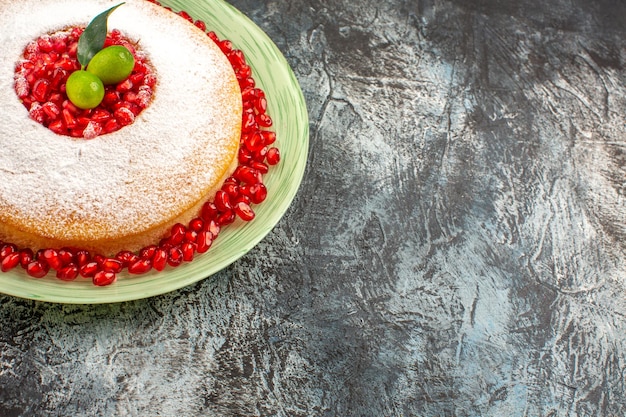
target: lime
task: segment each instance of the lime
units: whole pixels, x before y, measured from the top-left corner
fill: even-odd
[[[84,70],[77,70],[68,77],[66,85],[66,93],[71,102],[77,107],[84,109],[89,109],[94,108],[99,105],[103,98],[105,92],[103,83],[98,77]]]
[[[134,58],[132,54],[126,47],[119,45],[113,45],[101,50],[93,56],[87,67],[87,71],[99,77],[105,85],[116,84],[126,79],[131,73],[134,67]]]

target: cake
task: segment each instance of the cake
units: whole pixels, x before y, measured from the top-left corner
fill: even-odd
[[[177,15],[152,2],[141,0],[128,1],[108,17],[108,26],[124,36],[151,67],[156,78],[149,100],[129,124],[109,133],[76,135],[60,134],[33,118],[33,106],[20,91],[19,61],[34,40],[84,27],[95,15],[119,3],[103,0],[36,0],[14,1],[0,0],[0,11],[4,17],[3,47],[0,51],[0,107],[3,114],[0,132],[0,239],[5,243],[0,250],[3,271],[20,264],[33,276],[42,276],[52,267],[59,278],[92,277],[95,284],[110,283],[121,269],[126,268],[131,272],[145,272],[153,266],[163,269],[165,262],[173,266],[194,256],[184,252],[205,252],[221,226],[232,222],[236,214],[246,221],[255,217],[249,205],[262,202],[267,192],[261,181],[267,166],[278,162],[278,149],[269,147],[275,141],[275,134],[263,128],[271,125],[262,91],[255,87],[241,51],[234,50],[228,41],[219,41],[213,33],[205,34],[203,22],[193,21],[184,11]],[[68,276],[60,271],[70,265]]]

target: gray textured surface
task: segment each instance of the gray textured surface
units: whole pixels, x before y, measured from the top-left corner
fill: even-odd
[[[549,0],[497,1],[341,1],[240,0],[231,2],[269,33],[290,62],[305,92],[311,123],[311,145],[307,172],[296,202],[274,231],[248,255],[216,276],[180,291],[147,300],[100,306],[62,306],[0,297],[0,416],[62,415],[297,416],[618,416],[626,415],[626,204],[626,7],[622,1]]]

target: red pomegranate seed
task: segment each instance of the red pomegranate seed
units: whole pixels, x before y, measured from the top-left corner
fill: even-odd
[[[193,230],[187,230],[185,234],[184,241],[185,242],[195,242],[198,232],[197,232]]]
[[[218,190],[215,196],[214,203],[217,208],[220,212],[228,211],[232,210],[232,208],[229,196],[226,192],[222,190]]]
[[[20,250],[20,264],[22,268],[26,269],[29,263],[33,261],[34,255],[33,251],[29,248],[25,248],[25,249]]]
[[[162,248],[157,248],[152,259],[152,265],[154,269],[158,271],[162,271],[165,267],[167,263],[168,258],[168,254],[166,250]]]
[[[157,249],[157,246],[153,245],[149,245],[141,249],[140,254],[140,258],[143,259],[152,259]]]
[[[257,123],[261,126],[265,127],[269,127],[273,124],[272,120],[270,116],[266,114],[258,114],[256,118]]]
[[[183,242],[185,238],[186,230],[185,226],[179,223],[178,223],[171,227],[171,232],[169,240],[172,245],[177,245]]]
[[[86,278],[93,277],[100,269],[98,262],[94,261],[90,261],[79,267],[79,273],[81,276]]]
[[[50,82],[45,79],[40,79],[35,82],[33,87],[33,91],[32,93],[36,100],[40,102],[44,102],[47,101],[50,90]]]
[[[208,222],[216,218],[218,214],[218,210],[214,203],[208,202],[206,202],[203,206],[201,211],[200,216],[205,222]]]
[[[107,272],[117,273],[121,272],[123,268],[123,264],[120,260],[112,258],[106,258],[100,263],[100,267],[102,271]]]
[[[189,225],[189,229],[194,231],[196,232],[200,232],[204,227],[204,221],[200,218],[195,218],[190,221]]]
[[[63,248],[58,251],[58,256],[60,261],[62,265],[66,265],[74,262],[74,255],[71,249],[67,248]]]
[[[121,262],[124,267],[127,267],[132,264],[138,261],[140,258],[138,255],[132,252],[127,250],[123,250],[116,254],[115,258]]]
[[[79,274],[79,266],[73,263],[71,263],[64,266],[57,271],[56,276],[58,278],[65,281],[71,281],[77,278]]]
[[[241,164],[245,164],[249,163],[252,159],[252,153],[245,147],[240,147],[238,155],[238,162]]]
[[[226,192],[229,196],[230,197],[236,197],[239,193],[239,188],[237,184],[231,182],[227,182],[222,186],[222,190]]]
[[[255,215],[254,211],[252,209],[247,203],[243,202],[240,202],[235,205],[235,212],[242,220],[246,221],[250,221],[254,219]]]
[[[50,268],[46,262],[44,261],[35,260],[30,262],[27,266],[26,270],[27,274],[35,278],[43,278],[48,272]]]
[[[45,249],[41,254],[43,259],[52,269],[57,270],[63,266],[61,258],[59,256],[57,251],[53,249]]]
[[[81,267],[91,261],[91,254],[86,250],[77,250],[76,253],[75,258],[76,256],[76,262],[79,267]]]
[[[232,176],[244,183],[250,184],[254,184],[262,182],[262,177],[261,173],[257,170],[248,166],[238,166],[234,172]]]
[[[8,243],[4,243],[0,248],[0,259],[3,259],[7,256],[15,252],[17,252],[17,247],[13,244]]]
[[[260,130],[262,137],[263,135],[265,145],[269,145],[273,144],[276,140],[276,133],[272,131],[262,130],[261,132]]]
[[[21,258],[20,252],[13,252],[2,259],[0,270],[1,268],[2,272],[6,272],[14,268],[18,265],[20,264],[20,256]]]
[[[48,101],[42,105],[42,109],[48,119],[53,120],[57,118],[60,114],[61,111],[58,105],[53,102]]]
[[[128,272],[132,274],[143,274],[151,270],[152,268],[152,263],[150,259],[140,259],[128,266]]]
[[[216,221],[220,226],[224,226],[233,223],[236,217],[236,216],[233,210],[230,210],[223,212],[217,217]]]
[[[44,122],[46,118],[46,114],[43,108],[39,103],[35,102],[33,102],[30,108],[29,113],[30,118],[38,122],[39,123],[44,123]]]
[[[183,253],[180,247],[175,246],[175,247],[170,248],[169,252],[168,253],[168,257],[167,262],[170,266],[175,267],[179,266],[182,263],[183,259]]]
[[[194,23],[194,25],[203,31],[206,31],[207,28],[205,23],[204,22],[200,20],[196,20]]]
[[[189,262],[193,260],[197,246],[195,242],[184,242],[181,246],[181,250],[183,254],[183,260]]]
[[[252,152],[258,151],[259,150],[265,146],[263,136],[259,133],[261,132],[257,131],[247,136],[247,141],[246,139],[244,143],[246,147],[247,148]]]
[[[93,276],[92,280],[93,284],[97,286],[106,286],[111,284],[116,281],[117,275],[113,272],[99,271]]]
[[[249,164],[250,167],[256,170],[260,173],[262,174],[266,174],[270,171],[268,165],[262,162],[256,161],[251,161]]]
[[[253,184],[248,186],[242,187],[242,192],[249,197],[252,203],[256,204],[260,204],[266,199],[267,195],[267,189],[263,183],[259,183],[257,184]]]
[[[132,124],[134,121],[135,116],[133,112],[127,108],[125,107],[121,107],[114,111],[114,116],[117,120],[120,125],[125,126]]]
[[[262,114],[266,113],[267,107],[267,101],[265,97],[259,97],[255,102],[255,106],[254,106],[257,111],[258,112]]]
[[[267,152],[266,156],[266,160],[269,165],[275,165],[279,163],[280,161],[280,153],[278,148],[274,147],[271,147]]]
[[[198,253],[204,253],[209,250],[212,244],[213,240],[213,236],[211,232],[205,230],[198,233],[196,240],[197,245],[196,249]]]
[[[220,227],[217,223],[216,221],[212,221],[207,225],[206,230],[212,233],[214,239],[219,235],[220,231]]]
[[[132,90],[133,86],[133,85],[132,81],[128,78],[127,79],[117,85],[115,89],[117,91],[121,93],[126,92]]]

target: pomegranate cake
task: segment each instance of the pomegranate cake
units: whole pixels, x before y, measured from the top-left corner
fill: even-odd
[[[0,11],[4,17],[4,40],[0,55],[0,104],[4,118],[0,124],[0,256],[3,272],[20,265],[33,277],[42,277],[52,268],[60,279],[92,278],[96,285],[110,284],[123,268],[138,274],[193,259],[193,253],[206,251],[222,226],[238,217],[249,221],[255,216],[250,206],[264,201],[267,192],[261,180],[269,165],[278,163],[278,150],[271,146],[275,139],[262,90],[256,89],[242,52],[234,49],[228,40],[220,41],[213,32],[206,33],[204,23],[192,19],[184,12],[174,13],[151,1],[137,0],[122,3],[103,0],[0,0]],[[101,45],[94,49],[98,36],[102,37]]]

